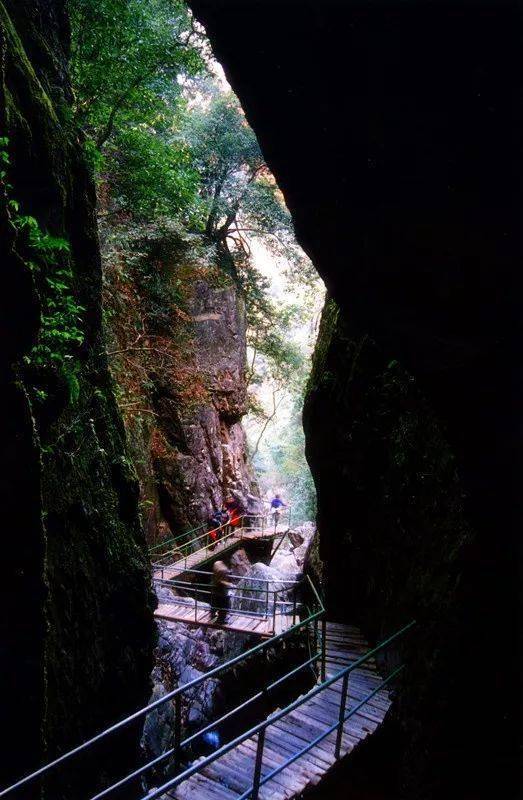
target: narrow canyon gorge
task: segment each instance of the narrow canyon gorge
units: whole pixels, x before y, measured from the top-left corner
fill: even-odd
[[[233,611],[251,610],[255,581],[276,585],[288,606],[292,582],[304,578],[318,585],[336,641],[348,625],[358,643],[378,644],[413,620],[408,636],[376,657],[375,670],[383,674],[405,662],[380,726],[316,788],[287,796],[325,800],[351,796],[365,800],[472,800],[517,796],[518,558],[519,276],[517,46],[519,11],[515,2],[382,2],[195,0],[188,2],[104,0],[99,9],[88,0],[0,0],[0,256],[5,278],[2,296],[2,476],[0,494],[5,526],[0,618],[4,735],[0,788],[13,782],[87,739],[253,646],[254,638],[242,632],[153,618],[157,606],[181,596],[197,617],[196,593],[169,586],[161,569],[188,561],[226,501],[245,516],[237,539],[228,521],[190,580],[207,585],[202,611],[212,613],[211,574],[225,537],[231,537],[224,561],[237,582],[229,593]],[[174,704],[162,706],[83,758],[15,796],[29,800],[83,800],[163,752],[178,736]],[[182,728],[191,733],[299,663],[311,640],[270,649],[181,703]],[[283,497],[281,532],[265,501],[280,484],[259,469],[244,423],[248,416],[272,431],[260,386],[277,391],[295,381],[287,406],[302,407],[306,457],[314,483],[311,502],[300,429],[291,448],[275,433],[271,446],[282,473],[296,471],[295,498]],[[317,271],[327,290],[311,363],[296,351],[290,332],[300,319],[313,328],[313,313],[274,299],[252,256],[260,229],[273,243],[270,269],[311,285],[305,262]],[[122,797],[138,798],[179,767],[174,757],[145,784],[134,782]],[[291,501],[318,514],[288,525]],[[181,19],[172,53],[169,25]],[[298,687],[302,693],[326,678],[320,675]],[[108,54],[93,38],[99,25]],[[291,701],[284,693],[267,713]],[[258,346],[265,360],[255,376]]]

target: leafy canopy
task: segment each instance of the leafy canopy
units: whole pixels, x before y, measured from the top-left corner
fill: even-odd
[[[159,215],[180,216],[191,212],[197,189],[197,175],[187,148],[177,133],[185,103],[183,83],[205,69],[205,41],[196,29],[184,3],[179,0],[69,0],[72,25],[72,76],[76,99],[74,116],[87,135],[87,153],[104,186],[103,197],[110,213],[132,214],[136,218],[149,221]]]

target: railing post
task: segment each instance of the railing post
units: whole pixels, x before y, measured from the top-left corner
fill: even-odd
[[[268,614],[269,594],[269,583],[267,580],[266,585],[266,597],[265,616],[267,619]]]
[[[346,703],[347,699],[348,687],[349,673],[347,672],[343,678],[342,690],[341,695],[339,711],[339,717],[335,749],[335,754],[336,760],[340,758],[343,730]]]
[[[273,609],[273,625],[272,629],[274,635],[275,632],[276,612],[277,600],[278,590],[275,590],[273,594],[273,604],[274,602]]]
[[[174,740],[175,762],[175,770],[179,769],[180,752],[181,734],[181,692],[175,696],[175,719]]]
[[[258,736],[257,748],[253,783],[251,795],[251,800],[258,800],[261,776],[261,769],[262,765],[265,735],[265,727],[259,731]]]
[[[297,594],[296,587],[295,585],[293,592],[293,625],[297,624],[296,623],[296,619],[297,601]]]
[[[324,616],[321,621],[321,682],[324,682],[326,678],[326,620]]]

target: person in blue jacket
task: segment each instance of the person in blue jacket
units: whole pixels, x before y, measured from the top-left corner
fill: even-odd
[[[272,499],[270,507],[272,516],[273,516],[275,527],[277,526],[281,515],[280,509],[288,507],[282,500],[279,494],[275,494],[274,498]]]

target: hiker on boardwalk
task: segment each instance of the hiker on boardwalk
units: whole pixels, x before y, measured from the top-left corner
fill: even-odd
[[[227,526],[230,520],[230,515],[224,505],[221,509],[215,510],[209,520],[209,537],[211,541],[209,548],[214,549],[216,545],[228,530],[226,526]]]
[[[232,528],[237,527],[241,524],[241,516],[242,512],[238,501],[234,499],[231,495],[230,495],[225,498],[224,507],[229,515],[229,523]]]
[[[281,513],[280,509],[288,507],[285,503],[284,503],[279,494],[275,494],[275,495],[271,502],[270,507],[270,512],[273,518],[275,527],[276,528],[278,524],[280,517]]]
[[[228,580],[228,569],[226,565],[223,561],[216,561],[213,567],[212,573],[211,606],[211,620],[215,617],[217,622],[222,624],[227,622],[227,614],[230,608],[230,599],[228,589],[234,588],[234,584]]]

